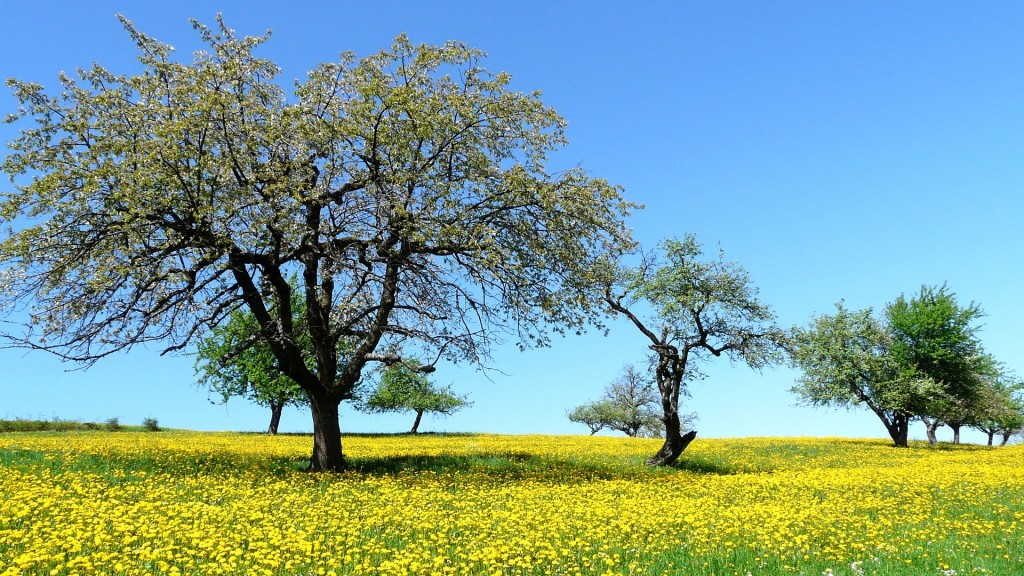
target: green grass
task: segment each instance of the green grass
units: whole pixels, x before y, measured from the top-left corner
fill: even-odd
[[[155,431],[152,426],[138,425],[128,425],[120,424],[116,418],[101,423],[93,422],[84,422],[54,418],[49,420],[41,419],[26,419],[19,418],[0,420],[0,433],[19,432],[50,432],[95,431],[111,432],[128,431]]]

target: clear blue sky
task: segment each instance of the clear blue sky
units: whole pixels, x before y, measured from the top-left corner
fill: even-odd
[[[217,10],[241,34],[274,33],[261,54],[282,64],[285,78],[302,78],[307,70],[347,49],[363,56],[385,47],[403,30],[416,43],[457,39],[489,52],[488,68],[511,72],[516,90],[543,90],[544,100],[569,120],[569,146],[554,158],[563,168],[578,165],[625,188],[626,196],[648,206],[630,222],[644,244],[690,231],[745,266],[784,326],[805,323],[813,313],[828,313],[841,297],[852,307],[880,306],[925,284],[947,283],[963,302],[978,301],[987,313],[982,341],[997,358],[1024,374],[1021,352],[1024,179],[1024,4],[1013,2],[493,2],[159,2],[38,0],[7,4],[0,25],[0,75],[55,86],[58,72],[98,62],[119,73],[137,70],[132,44],[113,14],[123,12],[142,30],[188,54],[201,46],[187,18],[213,23]],[[152,350],[139,349],[80,372],[39,352],[0,350],[0,417],[53,417],[138,423],[150,415],[166,426],[210,430],[255,430],[265,428],[268,411],[239,402],[212,406],[194,383],[191,357],[159,357]],[[468,367],[439,370],[436,379],[472,396],[475,406],[447,419],[425,421],[422,429],[511,433],[586,433],[564,417],[569,408],[596,397],[626,362],[643,362],[645,340],[628,325],[616,322],[609,338],[596,334],[555,341],[553,348],[522,353],[511,347],[495,351],[495,372],[488,377]],[[759,373],[723,362],[707,367],[709,378],[693,386],[687,409],[699,412],[702,436],[790,435],[885,437],[883,427],[872,414],[798,407],[788,390],[796,374],[785,366]],[[342,409],[344,431],[400,431],[410,426],[410,417],[365,416]],[[309,431],[309,415],[295,409],[284,416],[284,430]],[[4,91],[0,111],[12,112],[16,102]],[[11,141],[15,128],[0,125],[0,141]],[[919,423],[911,436],[924,437]]]

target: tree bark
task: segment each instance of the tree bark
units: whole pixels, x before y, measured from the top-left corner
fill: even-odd
[[[665,344],[650,346],[658,355],[658,363],[655,371],[657,384],[660,393],[663,414],[662,419],[665,426],[665,441],[660,450],[645,462],[651,466],[667,466],[673,464],[696,436],[696,431],[681,435],[681,422],[679,416],[679,398],[689,351],[686,347],[681,353],[676,347]]]
[[[910,415],[899,413],[893,415],[891,422],[887,419],[883,421],[896,447],[904,448],[908,447],[909,427]]]
[[[948,424],[952,429],[954,433],[953,439],[953,443],[956,445],[960,444],[960,434],[961,424],[958,423],[954,424]]]
[[[680,420],[677,411],[664,416],[665,427],[665,442],[659,451],[653,456],[647,459],[646,463],[651,466],[667,466],[673,464],[697,435],[696,431],[691,431],[684,435],[680,435]]]
[[[267,433],[271,435],[276,435],[278,432],[279,425],[283,410],[284,403],[280,402],[271,402],[270,406],[271,410],[271,418]]]
[[[904,413],[898,412],[891,413],[872,402],[870,397],[859,390],[858,399],[866,404],[876,415],[885,426],[896,447],[908,447],[909,426],[910,416]]]
[[[1012,435],[1013,434],[1004,432],[1003,434],[1002,432],[1002,440],[1000,446],[1005,446],[1008,442]]]
[[[937,429],[943,425],[938,419],[930,419],[923,417],[921,419],[926,427],[927,438],[931,446],[937,445]]]
[[[905,448],[908,447],[908,442],[910,418],[908,415],[902,415],[898,418],[897,427],[898,436],[896,439],[896,446]]]
[[[422,410],[416,410],[416,417],[414,421],[413,425],[410,431],[411,434],[416,434],[422,418],[424,411]]]
[[[310,393],[309,397],[313,423],[314,446],[308,471],[313,472],[331,471],[335,472],[344,470],[345,462],[343,454],[339,418],[339,410],[340,400],[318,397]]]
[[[995,433],[990,431],[988,432],[987,433],[987,445],[991,447],[992,446],[993,446],[994,437]]]

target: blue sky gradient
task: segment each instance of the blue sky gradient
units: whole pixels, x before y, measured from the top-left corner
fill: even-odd
[[[0,75],[57,86],[57,74],[97,62],[117,73],[138,71],[133,45],[113,14],[123,12],[142,31],[175,46],[183,57],[202,47],[187,18],[213,24],[217,11],[241,34],[274,33],[260,53],[282,65],[285,79],[301,79],[306,71],[348,49],[363,57],[386,46],[403,30],[414,43],[459,40],[488,52],[487,68],[511,72],[515,90],[543,90],[543,100],[569,120],[569,145],[553,157],[554,168],[580,166],[623,187],[627,197],[647,206],[630,221],[637,239],[647,245],[689,232],[744,266],[785,327],[804,323],[843,298],[851,308],[881,307],[901,294],[946,281],[962,303],[978,302],[987,313],[982,340],[996,358],[1024,374],[1020,351],[1024,196],[1024,44],[1020,41],[1024,4],[1009,2],[712,2],[207,2],[41,1],[11,3],[0,23]],[[138,423],[152,415],[164,426],[208,430],[258,430],[266,427],[269,411],[238,401],[213,406],[196,386],[190,356],[163,357],[141,348],[106,360],[84,373],[39,352],[0,350],[1,417],[53,417]],[[626,362],[644,362],[646,342],[631,326],[619,320],[608,337],[595,333],[555,341],[553,348],[520,353],[513,345],[494,350],[494,373],[450,366],[436,372],[436,380],[470,396],[475,406],[446,419],[424,421],[423,430],[517,433],[587,433],[564,417],[567,410],[598,395]],[[709,377],[693,386],[685,409],[699,412],[702,436],[887,436],[873,414],[799,407],[789,389],[796,374],[785,366],[758,373],[724,361],[705,367]],[[342,429],[355,432],[400,431],[411,425],[411,416],[366,416],[343,408]],[[311,431],[309,414],[289,409],[281,425],[285,431]],[[0,112],[13,112],[17,102],[3,91]],[[2,125],[0,140],[10,142],[19,127]],[[923,438],[923,427],[916,423],[911,437]]]

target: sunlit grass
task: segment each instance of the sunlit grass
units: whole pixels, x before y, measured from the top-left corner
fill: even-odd
[[[171,432],[157,434],[137,432],[12,433],[0,435],[0,559],[8,574],[711,574],[719,575],[796,574],[1024,574],[1024,481],[1024,448],[961,447],[893,449],[884,442],[831,439],[697,440],[674,469],[650,469],[641,462],[658,447],[658,441],[604,437],[450,435],[345,436],[344,444],[352,469],[342,474],[311,475],[300,472],[311,450],[311,437]]]

